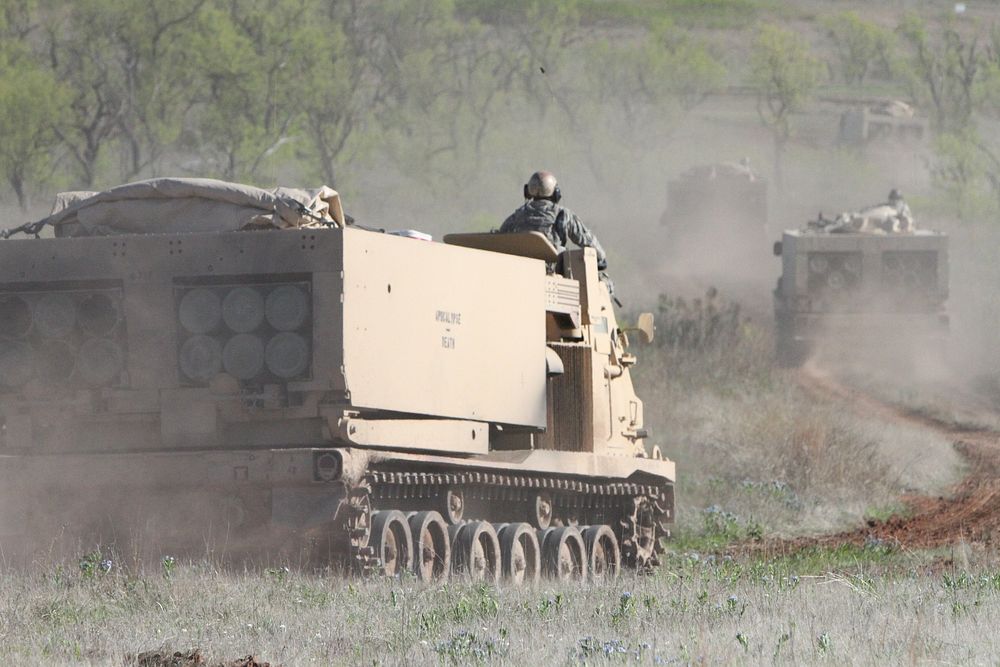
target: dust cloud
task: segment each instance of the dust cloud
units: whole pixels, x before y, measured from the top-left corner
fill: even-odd
[[[941,357],[917,346],[902,354],[899,345],[858,330],[842,349],[822,351],[816,361],[849,374],[863,374],[871,384],[908,397],[918,387],[937,395],[991,391],[1000,403],[1000,386],[992,379],[1000,368],[1000,347],[996,343],[1000,304],[995,287],[1000,279],[1000,231],[987,222],[962,224],[923,213],[936,208],[926,165],[930,147],[925,143],[842,147],[836,141],[841,106],[823,101],[797,120],[796,138],[788,145],[780,184],[774,174],[775,152],[772,135],[759,123],[753,96],[735,93],[712,95],[690,113],[638,128],[613,127],[597,121],[563,128],[554,110],[506,109],[491,120],[503,128],[475,167],[454,163],[431,173],[385,158],[346,167],[341,189],[348,212],[362,224],[385,229],[419,229],[439,238],[452,231],[483,231],[497,227],[522,201],[521,186],[535,169],[552,170],[560,180],[564,204],[576,212],[600,239],[609,256],[609,271],[628,312],[655,307],[660,294],[697,298],[712,286],[739,303],[756,323],[769,330],[773,323],[772,294],[781,264],[770,252],[783,230],[798,228],[821,212],[829,216],[884,201],[890,188],[901,188],[909,201],[919,227],[947,231],[951,236],[950,262],[951,294],[947,304],[952,330]],[[661,222],[671,208],[666,187],[693,167],[745,159],[767,186],[767,215],[762,228],[740,228],[740,210],[712,225]],[[0,210],[6,220],[16,222],[44,216],[46,196],[38,195],[32,211]],[[282,185],[319,185],[294,181],[294,168],[282,178]],[[874,354],[852,355],[865,348]]]

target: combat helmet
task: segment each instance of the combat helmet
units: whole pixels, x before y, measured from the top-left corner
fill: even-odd
[[[527,199],[546,199],[556,203],[560,202],[561,196],[561,192],[555,175],[551,172],[542,170],[532,174],[528,182],[524,186],[524,197]]]
[[[900,192],[897,188],[892,188],[888,195],[888,200],[891,204],[902,200],[903,198]]]

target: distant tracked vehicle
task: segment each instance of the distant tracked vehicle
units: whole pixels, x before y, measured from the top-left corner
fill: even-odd
[[[752,273],[762,264],[767,263],[768,231],[767,181],[751,171],[748,160],[737,163],[724,163],[694,167],[667,184],[667,204],[660,221],[667,234],[665,252],[673,258],[699,263],[686,269],[711,274],[734,275],[745,269]]]
[[[947,334],[949,321],[945,305],[948,295],[948,236],[942,232],[919,230],[906,233],[831,233],[813,225],[803,229],[786,231],[773,249],[782,259],[782,272],[774,293],[777,358],[785,366],[800,366],[812,352],[825,347],[839,353],[857,355],[867,350],[887,352],[915,344],[920,346],[939,345]]]

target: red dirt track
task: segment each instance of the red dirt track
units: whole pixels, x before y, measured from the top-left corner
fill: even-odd
[[[829,399],[845,404],[858,414],[886,421],[906,424],[929,430],[951,439],[955,448],[967,462],[968,470],[966,477],[952,488],[946,496],[934,497],[915,495],[901,498],[909,510],[906,517],[893,517],[886,521],[870,521],[863,527],[843,533],[797,539],[767,546],[768,550],[791,551],[810,546],[829,546],[845,544],[862,544],[875,538],[907,548],[935,548],[964,542],[991,546],[995,537],[1000,541],[1000,433],[989,430],[968,430],[903,410],[845,386],[816,370],[807,368],[800,371],[797,379],[806,392],[818,398]]]

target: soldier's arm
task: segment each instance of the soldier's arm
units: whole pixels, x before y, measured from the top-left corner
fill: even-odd
[[[589,230],[575,214],[567,210],[566,213],[566,223],[565,227],[568,238],[580,247],[592,247],[596,251],[598,268],[603,270],[607,264],[606,253],[594,234]]]
[[[515,213],[507,217],[500,227],[499,230],[500,233],[510,233],[514,232],[516,227],[517,221],[517,214]]]

